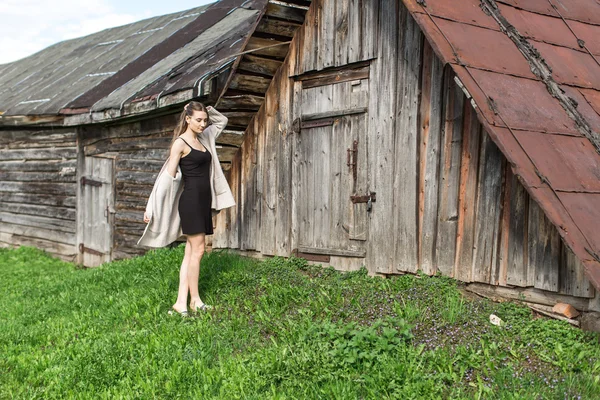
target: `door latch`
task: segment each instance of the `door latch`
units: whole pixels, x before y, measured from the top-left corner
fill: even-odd
[[[353,204],[360,203],[367,203],[367,211],[371,211],[372,207],[372,203],[376,201],[376,192],[369,192],[371,193],[367,195],[357,196],[356,195],[350,196]]]

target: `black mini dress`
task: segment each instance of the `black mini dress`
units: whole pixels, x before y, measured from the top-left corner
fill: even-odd
[[[210,176],[210,169],[212,157],[208,150],[202,151],[195,149],[191,146],[182,138],[181,139],[189,146],[191,150],[189,154],[180,158],[179,165],[182,173],[184,188],[178,203],[178,210],[181,221],[182,234],[192,235],[200,233],[213,234],[211,204],[212,200]]]

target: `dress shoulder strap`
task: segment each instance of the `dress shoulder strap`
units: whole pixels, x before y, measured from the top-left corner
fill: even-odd
[[[186,142],[188,141],[186,141],[181,137],[179,136],[178,138],[184,141],[184,143],[185,143],[192,149],[194,148]]]

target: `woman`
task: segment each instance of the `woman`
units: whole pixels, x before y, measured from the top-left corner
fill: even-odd
[[[212,219],[212,209],[217,210],[234,206],[235,202],[220,165],[217,155],[215,141],[227,124],[227,118],[211,107],[206,107],[201,103],[193,101],[185,106],[179,118],[171,143],[170,154],[157,178],[144,215],[144,222],[148,223],[145,232],[138,244],[154,247],[161,247],[177,239],[182,234],[186,236],[185,254],[181,265],[179,287],[177,300],[172,307],[173,311],[185,316],[188,312],[186,307],[188,291],[190,295],[190,310],[197,311],[209,308],[199,296],[198,285],[200,265],[205,249],[205,235],[213,234]]]

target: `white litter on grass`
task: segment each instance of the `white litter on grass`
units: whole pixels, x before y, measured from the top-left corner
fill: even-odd
[[[490,314],[490,318],[489,316],[490,321],[493,325],[500,326],[504,324],[504,322],[501,318],[494,314]]]

